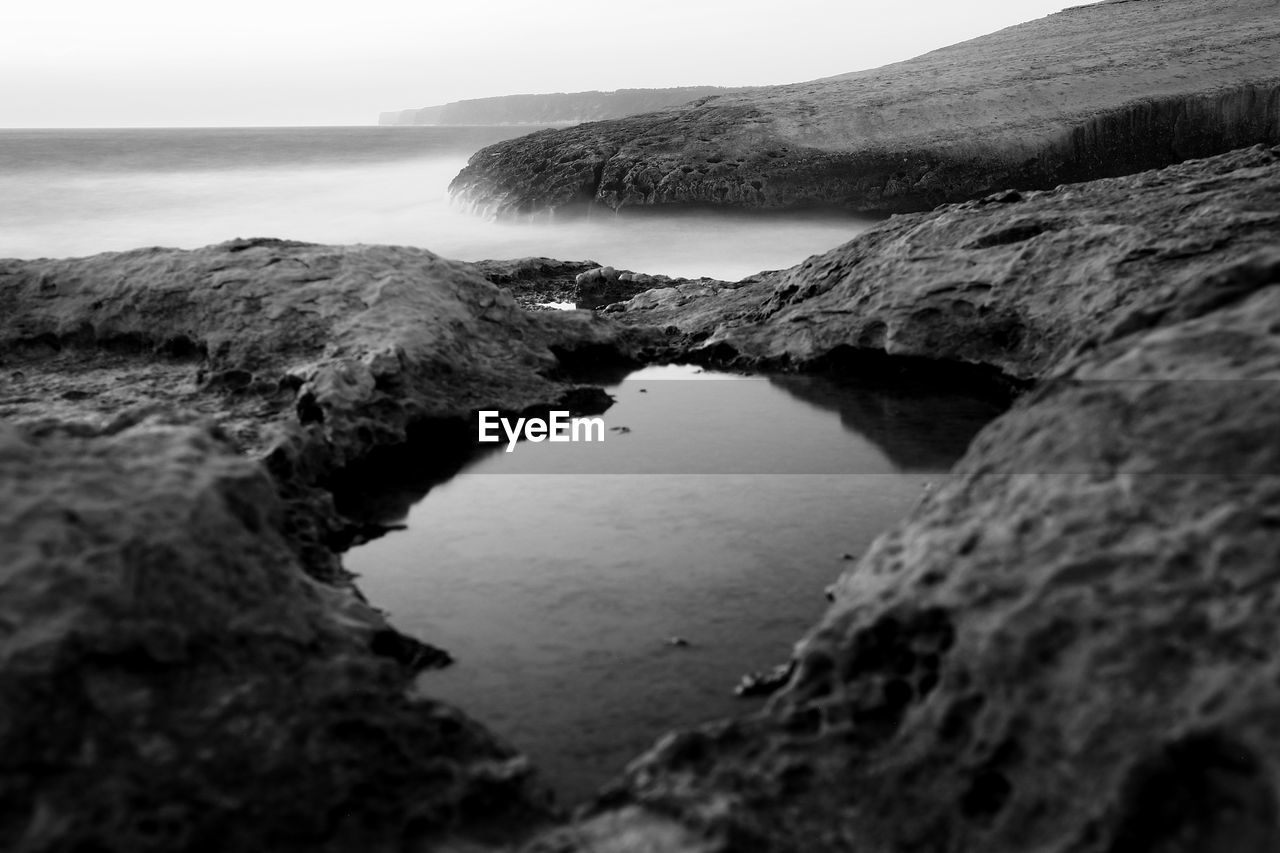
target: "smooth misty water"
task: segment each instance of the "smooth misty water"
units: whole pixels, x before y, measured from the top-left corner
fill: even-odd
[[[617,401],[604,417],[610,429],[603,444],[528,443],[475,456],[464,470],[437,486],[439,444],[423,444],[417,483],[410,460],[378,509],[385,520],[402,516],[409,527],[351,551],[345,561],[372,602],[388,609],[395,625],[451,650],[459,663],[419,679],[424,693],[456,703],[528,752],[569,802],[584,797],[669,729],[747,711],[760,703],[731,695],[739,676],[786,660],[793,644],[825,611],[824,589],[877,535],[901,517],[962,453],[973,434],[999,411],[995,405],[960,394],[796,376],[754,378],[694,373],[688,368],[647,368],[609,386]],[[687,648],[666,644],[671,636],[688,640]]]
[[[445,256],[465,260],[543,256],[572,260],[586,259],[651,273],[736,279],[761,270],[787,267],[852,238],[868,224],[863,220],[833,215],[743,216],[705,212],[621,217],[605,212],[567,223],[544,217],[524,222],[492,222],[450,204],[446,187],[474,151],[487,144],[527,132],[531,128],[451,127],[353,127],[337,128],[65,130],[0,130],[0,257],[63,257],[157,245],[192,248],[238,237],[277,237],[324,243],[385,243],[421,246]]]

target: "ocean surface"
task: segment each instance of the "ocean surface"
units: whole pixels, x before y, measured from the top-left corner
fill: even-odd
[[[65,257],[151,246],[193,248],[239,237],[276,237],[323,243],[382,243],[418,246],[460,260],[538,256],[585,260],[656,274],[737,279],[761,270],[783,268],[851,239],[869,222],[839,215],[730,215],[705,212],[630,216],[601,212],[566,224],[545,215],[520,222],[495,222],[451,204],[446,187],[473,152],[490,143],[529,132],[535,128],[487,127],[335,127],[331,128],[0,130],[0,257]]]
[[[351,550],[344,558],[365,594],[400,628],[450,650],[456,665],[420,676],[421,692],[457,704],[531,755],[566,803],[578,802],[615,775],[666,731],[755,710],[762,701],[736,698],[732,691],[742,675],[787,661],[793,646],[827,609],[824,591],[882,531],[904,516],[964,451],[972,436],[1001,410],[996,404],[955,391],[813,376],[744,377],[677,367],[649,367],[605,385],[617,401],[602,415],[607,427],[603,443],[486,444],[454,473],[440,471],[439,444],[429,441],[387,467],[395,477],[378,481],[382,493],[360,503],[382,522],[403,521],[408,527]]]

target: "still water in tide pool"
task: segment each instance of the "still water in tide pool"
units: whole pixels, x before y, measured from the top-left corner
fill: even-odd
[[[739,676],[780,663],[825,610],[824,590],[877,535],[902,517],[963,452],[973,435],[1001,410],[996,403],[952,392],[809,376],[744,377],[667,367],[645,368],[607,386],[616,401],[605,414],[604,443],[521,443],[508,453],[504,444],[486,445],[447,479],[430,445],[398,464],[399,479],[365,501],[383,521],[401,517],[408,527],[355,549],[345,558],[371,602],[386,609],[397,627],[450,650],[458,661],[452,668],[423,674],[418,685],[425,694],[457,704],[532,756],[566,803],[582,800],[668,730],[754,710],[761,702],[733,697]]]

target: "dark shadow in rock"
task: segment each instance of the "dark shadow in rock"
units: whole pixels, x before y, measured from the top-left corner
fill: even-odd
[[[964,454],[973,438],[985,426],[1008,409],[1013,397],[988,386],[975,386],[927,376],[887,364],[873,372],[861,371],[855,375],[836,373],[818,375],[796,374],[770,376],[770,381],[799,400],[820,409],[838,412],[842,425],[873,442],[901,471],[947,469]]]
[[[1275,793],[1263,763],[1248,748],[1215,732],[1192,734],[1165,746],[1161,751],[1137,763],[1130,772],[1121,795],[1120,812],[1108,853],[1266,853],[1280,848],[1280,828],[1277,824]]]
[[[584,343],[574,347],[554,346],[550,347],[558,362],[558,368],[546,374],[552,380],[594,385],[608,385],[620,383],[627,375],[643,366],[637,360],[613,343]],[[596,412],[583,412],[590,415]]]
[[[355,465],[337,473],[327,485],[334,495],[336,508],[344,516],[372,531],[381,525],[389,529],[404,518],[410,507],[437,485],[446,481],[487,454],[501,448],[503,444],[478,444],[475,423],[460,419],[422,421],[409,430],[409,440],[399,445],[379,447]]]

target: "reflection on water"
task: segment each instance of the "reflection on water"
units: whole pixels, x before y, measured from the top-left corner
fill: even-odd
[[[489,143],[527,132],[532,128],[371,127],[367,128],[323,128],[0,131],[0,257],[62,257],[149,246],[198,247],[237,237],[269,236],[333,244],[382,243],[418,246],[461,260],[539,256],[599,262],[651,273],[737,279],[760,270],[788,267],[850,239],[867,226],[866,220],[834,215],[748,216],[706,212],[631,217],[601,211],[565,222],[543,215],[524,222],[492,222],[450,203],[446,187],[473,152]]]
[[[460,662],[448,670],[423,674],[419,689],[460,705],[531,754],[568,802],[584,797],[668,729],[740,712],[756,705],[731,696],[739,675],[785,659],[792,645],[824,610],[823,590],[876,535],[909,511],[927,482],[942,475],[996,408],[959,394],[877,388],[813,377],[746,378],[674,368],[647,368],[610,387],[617,400],[604,417],[611,428],[603,444],[529,443],[472,454],[449,471],[423,446],[416,490],[409,475],[376,510],[384,521],[404,513],[409,527],[351,551],[346,558],[372,602],[388,608],[396,625],[448,648]],[[687,647],[667,644],[673,636],[689,641]]]
[[[918,381],[834,381],[827,377],[799,374],[770,377],[770,381],[796,398],[820,409],[836,412],[843,426],[874,444],[896,469],[904,471],[945,471],[963,454],[974,434],[1007,408],[1007,400],[988,396],[977,396],[958,389],[941,388],[934,384]]]

